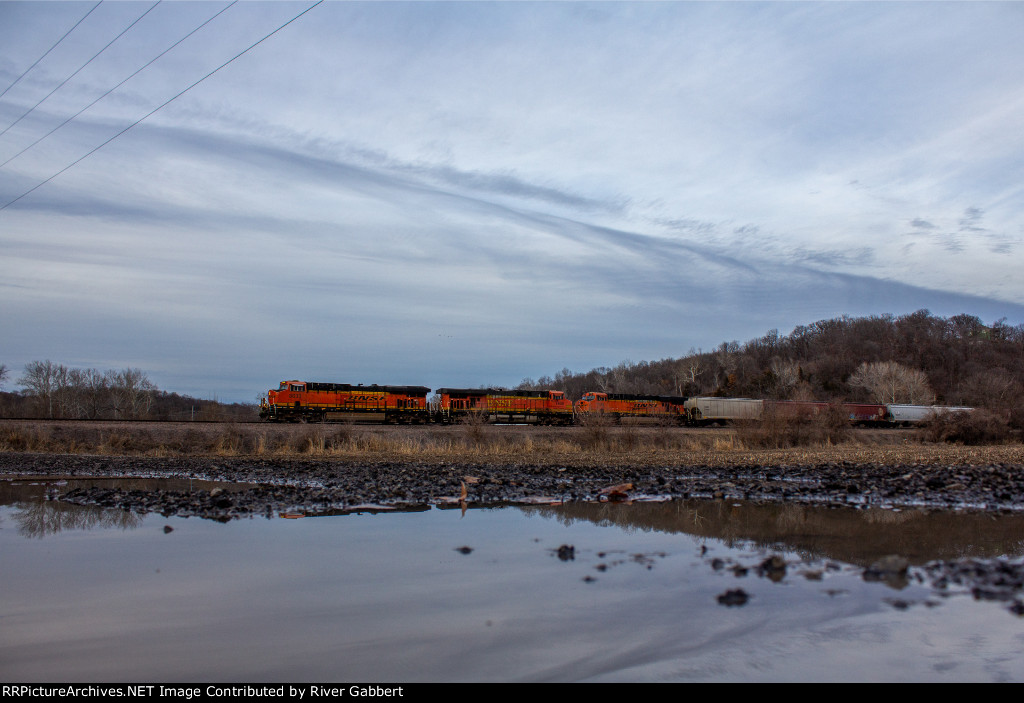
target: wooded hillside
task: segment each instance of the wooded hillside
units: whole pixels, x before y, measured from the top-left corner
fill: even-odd
[[[587,391],[687,396],[704,395],[826,401],[840,400],[975,406],[1007,411],[1024,411],[1024,325],[1010,326],[1003,319],[986,325],[978,317],[964,314],[943,318],[922,310],[904,316],[882,315],[856,318],[845,316],[796,327],[789,335],[780,335],[776,329],[746,343],[726,342],[709,351],[691,349],[684,357],[657,361],[623,362],[613,368],[602,367],[578,374],[565,368],[553,377],[523,380],[519,387],[542,387],[563,390],[574,399]]]

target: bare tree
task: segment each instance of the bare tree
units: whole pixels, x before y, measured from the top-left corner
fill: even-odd
[[[800,367],[798,362],[791,360],[784,360],[777,356],[772,358],[770,365],[770,370],[773,376],[775,388],[779,398],[785,399],[790,397],[794,389],[801,380]]]
[[[9,371],[5,364],[0,364],[0,388],[2,390],[4,381],[9,377]]]
[[[87,369],[76,372],[76,379],[78,390],[78,401],[80,409],[80,416],[91,419],[96,419],[102,416],[106,408],[110,406],[110,391],[107,375],[95,369]]]
[[[29,394],[37,398],[46,406],[48,417],[54,418],[54,407],[57,402],[62,383],[62,376],[66,381],[67,367],[47,361],[33,361],[26,365],[24,375],[17,381]]]
[[[691,392],[698,388],[697,379],[704,374],[707,369],[702,358],[702,353],[691,347],[686,357],[680,360],[674,369],[675,389],[677,395],[682,395],[686,392]]]
[[[145,416],[151,407],[156,387],[140,369],[128,368],[121,371],[108,373],[107,377],[111,388],[116,410],[124,417],[128,419],[137,419]]]
[[[927,404],[933,402],[935,396],[929,385],[927,377],[922,371],[904,366],[894,361],[880,361],[871,363],[863,362],[849,379],[850,386],[866,388],[876,403],[898,403]]]

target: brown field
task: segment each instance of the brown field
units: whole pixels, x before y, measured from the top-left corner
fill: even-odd
[[[413,461],[433,464],[473,462],[528,466],[703,465],[707,466],[813,464],[844,462],[881,464],[982,465],[1024,463],[1024,446],[1018,442],[973,446],[924,442],[922,433],[909,429],[852,429],[835,432],[778,430],[767,433],[763,427],[688,428],[648,426],[600,426],[555,428],[523,426],[470,425],[401,427],[368,425],[283,425],[248,423],[72,421],[4,420],[0,422],[0,452],[153,457],[258,457],[264,459],[307,459],[375,462]]]

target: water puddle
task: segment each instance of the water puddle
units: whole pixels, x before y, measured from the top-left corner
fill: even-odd
[[[899,512],[691,500],[628,504],[571,504],[306,516],[296,513],[221,522],[74,505],[52,498],[80,485],[72,480],[0,482],[0,676],[6,681],[245,681],[249,682],[580,681],[1015,681],[1024,679],[1024,619],[1012,613],[1005,598],[980,595],[969,583],[939,582],[927,565],[938,560],[971,560],[976,564],[1018,565],[1024,552],[1024,516],[909,510]],[[183,479],[163,490],[232,490],[232,486]],[[893,553],[904,559],[903,568],[878,568]],[[124,488],[124,480],[102,479],[89,484]]]

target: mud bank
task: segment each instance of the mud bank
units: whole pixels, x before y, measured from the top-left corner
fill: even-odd
[[[295,460],[244,458],[170,458],[1,453],[0,476],[151,477],[181,477],[251,484],[229,494],[109,491],[65,496],[68,500],[170,515],[192,515],[221,519],[294,510],[316,511],[349,510],[365,506],[408,507],[455,503],[477,504],[693,498],[711,498],[867,507],[897,507],[906,506],[993,511],[1024,511],[1024,464],[940,465],[837,462],[777,466],[741,465],[727,467],[700,465],[568,467],[466,462]]]

